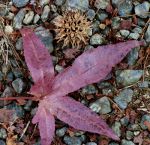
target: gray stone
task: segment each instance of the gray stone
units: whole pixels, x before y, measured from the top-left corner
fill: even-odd
[[[13,20],[13,27],[16,29],[21,29],[22,27],[22,22],[26,13],[26,10],[25,9],[21,9],[16,15]]]
[[[129,141],[124,139],[121,141],[121,145],[136,145],[131,141]]]
[[[113,143],[108,144],[111,145],[120,145],[117,143],[111,142]]]
[[[7,133],[5,129],[4,128],[0,128],[0,138],[2,139],[6,139],[7,135]]]
[[[13,4],[17,7],[19,8],[22,7],[26,6],[28,4],[29,0],[12,0]]]
[[[36,35],[39,37],[46,47],[46,49],[47,47],[50,53],[53,52],[53,47],[54,49],[53,44],[53,35],[48,31],[50,30],[48,30],[43,27],[37,27],[35,30]]]
[[[0,145],[6,145],[6,143],[2,140],[0,140]]]
[[[101,89],[103,94],[106,95],[113,95],[113,93],[115,89],[110,83],[106,82],[99,82],[101,83],[97,83],[97,86]]]
[[[65,6],[66,4],[67,9],[73,9],[71,8],[76,9],[83,11],[84,12],[88,10],[89,6],[89,0],[66,0]]]
[[[17,38],[16,44],[15,47],[16,45],[16,50],[23,50],[23,40],[21,36],[18,40]]]
[[[136,19],[138,20],[137,23],[138,21],[138,26],[142,26],[141,27],[145,26],[146,23],[145,23],[144,19],[140,18]]]
[[[63,137],[65,134],[67,130],[67,129],[68,128],[64,127],[60,129],[57,129],[56,131],[56,135],[59,137]]]
[[[118,12],[120,16],[125,16],[131,14],[133,6],[132,4],[132,0],[122,0],[122,1],[118,3]]]
[[[8,97],[13,96],[14,92],[12,88],[7,86],[3,92],[1,97]]]
[[[100,21],[104,21],[108,16],[108,14],[106,12],[100,11],[97,13],[97,16]]]
[[[99,34],[94,34],[90,39],[90,44],[93,45],[99,45],[104,43],[105,41],[105,39]]]
[[[82,89],[82,94],[93,94],[97,93],[97,90],[94,85],[89,85],[85,87]]]
[[[43,10],[41,17],[42,21],[45,22],[48,18],[50,11],[50,7],[47,5],[46,5]]]
[[[95,11],[93,9],[89,9],[87,12],[87,17],[89,20],[93,20],[95,16]]]
[[[87,45],[84,50],[85,50],[85,51],[94,49],[94,47],[90,45]]]
[[[93,142],[89,142],[84,145],[97,145],[97,143]]]
[[[34,17],[33,23],[36,24],[40,19],[40,17],[37,13]]]
[[[34,12],[33,11],[29,11],[25,16],[24,20],[23,21],[24,24],[30,24],[33,20],[34,16]]]
[[[21,107],[23,106],[17,105],[16,103],[12,103],[8,105],[7,104],[6,109],[15,110],[16,114],[13,115],[18,115],[16,116],[20,118],[24,117],[25,112],[23,108]],[[14,117],[12,118],[17,118],[15,117]]]
[[[100,22],[96,20],[96,22],[95,20],[92,24],[92,28],[93,34],[95,33],[99,33],[100,28],[99,27]]]
[[[21,69],[16,68],[14,70],[13,68],[13,73],[16,78],[18,78],[23,77],[23,73],[19,70]]]
[[[12,82],[12,85],[14,89],[17,93],[22,93],[25,88],[25,86],[26,86],[24,81],[20,78],[18,78]]]
[[[137,48],[132,49],[129,53],[127,57],[127,61],[129,66],[131,66],[135,64],[137,60],[139,55],[139,51],[140,47],[135,47]]]
[[[24,108],[26,111],[30,111],[31,109],[32,103],[33,101],[32,100],[28,100],[24,106]]]
[[[106,9],[110,2],[110,0],[96,0],[94,4],[94,6],[98,9]]]
[[[65,0],[56,0],[54,1],[57,6],[62,6],[65,2]]]
[[[6,16],[7,19],[12,20],[13,20],[14,16],[14,13],[10,12],[9,12]]]
[[[132,31],[132,32],[141,34],[143,30],[142,27],[136,26],[138,27],[135,27]]]
[[[134,131],[140,131],[141,129],[141,128],[139,124],[129,124],[128,127],[129,130]]]
[[[10,25],[6,25],[4,29],[4,32],[9,35],[10,33],[11,35],[13,31],[14,31],[12,26]]]
[[[57,10],[57,9],[56,5],[52,4],[50,6],[51,12],[56,13],[53,15],[57,16],[58,15]]]
[[[148,121],[150,124],[150,115],[143,115],[141,121],[140,125],[144,131],[145,130],[147,129],[147,126],[143,123],[146,121]]]
[[[124,37],[127,38],[125,37],[129,37],[127,36],[131,33],[127,30],[120,30],[120,34]]]
[[[109,99],[107,97],[103,97],[94,102],[90,104],[90,107],[94,112],[102,114],[106,114],[111,112],[111,107]]]
[[[150,43],[150,23],[145,34],[145,39],[147,43]]]
[[[133,90],[129,89],[125,89],[121,91],[118,95],[118,96],[115,97],[114,100],[121,109],[126,109],[129,102],[130,103],[131,102],[133,95]]]
[[[2,17],[6,16],[9,10],[7,7],[7,5],[1,4],[0,9],[0,16]]]
[[[143,70],[117,70],[116,73],[116,79],[118,86],[120,84],[124,86],[132,85],[133,84],[137,82],[141,78],[143,74]]]
[[[114,7],[118,7],[118,6],[121,1],[122,0],[112,0],[112,4]]]
[[[10,72],[8,73],[6,78],[7,82],[12,82],[14,78],[13,72]]]
[[[129,122],[129,119],[125,117],[123,117],[123,119],[122,117],[120,121],[123,126],[127,126]]]
[[[60,65],[56,65],[55,68],[56,71],[60,73],[61,72],[65,69],[61,66]]]
[[[148,81],[142,81],[144,82],[139,82],[138,84],[139,88],[148,88],[150,84],[150,82]]]
[[[131,131],[126,131],[126,139],[130,140],[133,139],[134,135],[135,134]]]
[[[39,2],[41,6],[42,6],[46,5],[50,3],[50,0],[40,0]]]
[[[121,126],[120,122],[116,121],[115,122],[112,126],[112,129],[119,138],[121,135]]]
[[[115,17],[113,18],[112,19],[112,24],[111,25],[113,29],[118,29],[120,26],[121,19],[119,17]]]
[[[64,139],[65,144],[68,145],[81,145],[82,144],[82,140],[81,142],[80,137],[73,137],[65,136]]]
[[[130,33],[130,36],[129,34],[128,38],[136,40],[140,37],[139,33]]]
[[[147,18],[149,14],[148,14],[150,7],[150,3],[146,1],[141,4],[136,5],[135,8],[135,14],[140,17],[143,18]]]

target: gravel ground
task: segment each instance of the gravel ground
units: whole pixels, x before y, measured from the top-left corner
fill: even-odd
[[[71,64],[76,57],[88,49],[94,49],[99,45],[103,45],[111,43],[115,43],[128,40],[144,40],[146,44],[145,47],[138,48],[134,48],[123,61],[114,68],[104,81],[89,85],[70,95],[72,97],[81,102],[103,117],[120,138],[121,142],[115,142],[103,136],[76,130],[57,120],[56,123],[56,136],[52,145],[150,145],[150,64],[149,58],[150,52],[150,0],[52,0],[16,0],[8,1],[0,1],[0,86],[0,97],[16,97],[26,96],[32,83],[32,80],[30,76],[24,60],[23,53],[22,39],[18,30],[26,26],[33,28],[36,34],[46,46],[53,57],[53,61],[55,65],[55,69],[58,73]],[[24,102],[10,101],[0,101],[0,108],[12,109],[17,110],[13,117],[16,118],[12,124],[4,122],[0,125],[0,145],[40,145],[40,139],[37,127],[31,123],[32,118],[36,111],[37,103],[30,100]],[[75,46],[73,42],[64,44],[63,39],[59,42],[57,41],[58,35],[56,30],[56,19],[62,20],[65,12],[72,13],[72,11],[80,13],[86,20],[88,26],[84,25],[87,29],[86,36],[84,36],[86,43],[80,42],[76,49],[67,49]],[[83,20],[81,21],[77,19],[74,21],[79,21],[77,25],[81,25]],[[6,35],[1,35],[3,30]],[[78,42],[79,40],[74,37],[73,38]],[[83,33],[83,27],[81,27],[82,31]]]

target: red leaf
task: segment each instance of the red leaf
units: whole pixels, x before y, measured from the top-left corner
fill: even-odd
[[[47,101],[47,106],[51,106],[49,110],[53,114],[59,119],[63,121],[73,127],[80,130],[87,131],[100,134],[105,135],[115,140],[119,140],[118,136],[116,135],[115,134],[101,118],[100,116],[93,112],[88,108],[82,104],[76,101],[69,97],[65,96],[66,97],[58,97],[57,99],[52,97]]]
[[[53,92],[51,93],[54,95],[59,95],[63,96],[75,91],[89,84],[98,82],[99,81],[105,78],[114,66],[122,60],[132,48],[139,46],[141,42],[135,40],[131,40],[131,41],[124,42],[116,44],[112,44],[104,46],[100,46],[95,49],[87,51],[78,57],[75,61],[72,66],[66,69],[55,77],[54,83],[52,87]]]
[[[34,124],[37,123],[38,123],[39,131],[40,131],[41,143],[43,145],[50,145],[50,144],[52,141],[54,136],[55,128],[55,121],[53,116],[46,110],[44,106],[40,105],[42,106],[39,105],[38,111],[37,111],[35,116],[34,117],[32,121]]]
[[[78,90],[78,89],[87,85],[104,79],[114,66],[122,60],[132,48],[142,45],[143,43],[135,40],[117,44],[113,45],[101,46],[96,49],[87,51],[77,58],[71,67],[69,67],[59,74],[54,78],[54,72],[53,67],[52,60],[47,50],[42,43],[33,32],[29,29],[23,29],[21,31],[23,38],[25,59],[30,71],[35,84],[31,89],[32,94],[39,96],[42,95],[46,95],[44,99],[40,101],[37,113],[33,119],[33,123],[38,123],[41,137],[42,145],[49,145],[52,140],[55,130],[54,119],[53,115],[57,116],[61,120],[67,123],[73,127],[79,129],[105,135],[113,139],[118,140],[119,139],[103,120],[89,109],[80,103],[68,97],[61,97],[66,95],[71,92]]]
[[[52,59],[49,54],[48,49],[46,49],[44,45],[32,31],[33,30],[25,28],[20,30],[23,37],[23,40],[24,54],[27,65],[30,71],[32,77],[36,86],[33,86],[31,90],[31,93],[37,96],[45,95],[49,92],[51,85],[50,83],[54,76],[54,70],[53,66]]]

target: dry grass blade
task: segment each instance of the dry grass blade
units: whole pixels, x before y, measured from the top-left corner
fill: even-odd
[[[18,67],[21,68],[21,65],[23,65],[23,61],[21,59],[19,55],[15,49],[14,46],[11,41],[8,35],[7,34],[6,35],[4,31],[5,23],[4,25],[4,20],[1,16],[0,19],[0,34],[1,32],[0,39],[0,59],[2,59],[4,65],[8,66],[6,67],[11,67],[12,70],[13,68],[13,66],[12,66],[9,58],[12,57],[15,61]]]

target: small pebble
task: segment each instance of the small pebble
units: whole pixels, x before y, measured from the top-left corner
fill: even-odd
[[[37,13],[34,17],[33,23],[36,24],[40,19],[40,17]]]
[[[133,90],[129,89],[125,89],[121,91],[118,95],[118,96],[115,97],[114,100],[118,105],[121,109],[126,109],[129,102],[130,103],[131,102],[133,95]]]
[[[136,145],[131,141],[129,141],[124,139],[121,141],[121,145]]]
[[[145,39],[147,43],[150,43],[150,23],[145,34]]]
[[[19,8],[22,7],[26,6],[28,4],[29,0],[12,0],[13,4],[17,7]]]
[[[6,25],[5,28],[5,30],[4,30],[6,34],[11,34],[13,31],[13,27],[10,25]]]
[[[22,22],[26,13],[26,10],[24,9],[20,9],[20,10],[15,16],[13,20],[13,27],[16,29],[21,29],[22,27]]]
[[[65,136],[64,139],[65,144],[68,145],[82,145],[82,141],[81,141],[80,137],[73,137]]]
[[[112,130],[113,130],[119,138],[121,135],[121,123],[116,121],[115,122],[112,126]]]
[[[93,45],[99,45],[104,43],[105,39],[99,34],[94,34],[90,39],[90,44]]]
[[[24,24],[30,24],[32,21],[34,16],[34,12],[33,11],[29,11],[25,16],[25,17],[23,21]]]
[[[96,0],[94,4],[94,6],[98,9],[106,9],[109,4],[110,1],[108,0]]]
[[[130,33],[128,30],[120,30],[120,34],[124,37],[126,38]]]
[[[0,138],[2,139],[6,139],[7,135],[6,129],[2,128],[0,128]]]
[[[117,70],[116,73],[116,80],[118,85],[120,85],[120,84],[124,86],[132,85],[133,84],[137,82],[141,78],[143,74],[143,70]]]
[[[148,14],[150,7],[150,3],[147,1],[146,1],[141,4],[136,5],[135,8],[135,14],[138,16],[142,18],[146,18],[150,15]]]
[[[93,94],[97,93],[97,89],[94,87],[96,86],[90,85],[87,86],[82,89],[82,94],[85,94],[83,95],[88,94]]]
[[[128,38],[136,40],[140,37],[139,33],[130,33],[128,37]]]
[[[16,44],[15,47],[16,45],[16,50],[23,50],[23,40],[21,36],[18,40],[17,38]]]
[[[59,137],[63,137],[65,134],[67,130],[67,129],[68,128],[64,127],[60,129],[57,129],[56,131],[56,135]]]
[[[12,82],[12,85],[14,89],[17,93],[22,93],[25,88],[25,86],[26,86],[24,81],[20,78],[18,78]]]
[[[97,145],[97,143],[93,142],[89,142],[84,145]]]
[[[42,6],[46,5],[50,3],[50,0],[39,0],[40,5]]]
[[[109,99],[107,97],[103,97],[90,104],[90,106],[89,106],[94,112],[102,114],[106,114],[111,112],[111,107]]]
[[[50,11],[50,7],[47,5],[46,5],[43,10],[43,12],[41,16],[42,21],[45,22],[48,18]]]
[[[76,9],[80,10],[84,12],[88,10],[89,8],[89,0],[66,0],[66,3],[65,4],[67,9]]]

